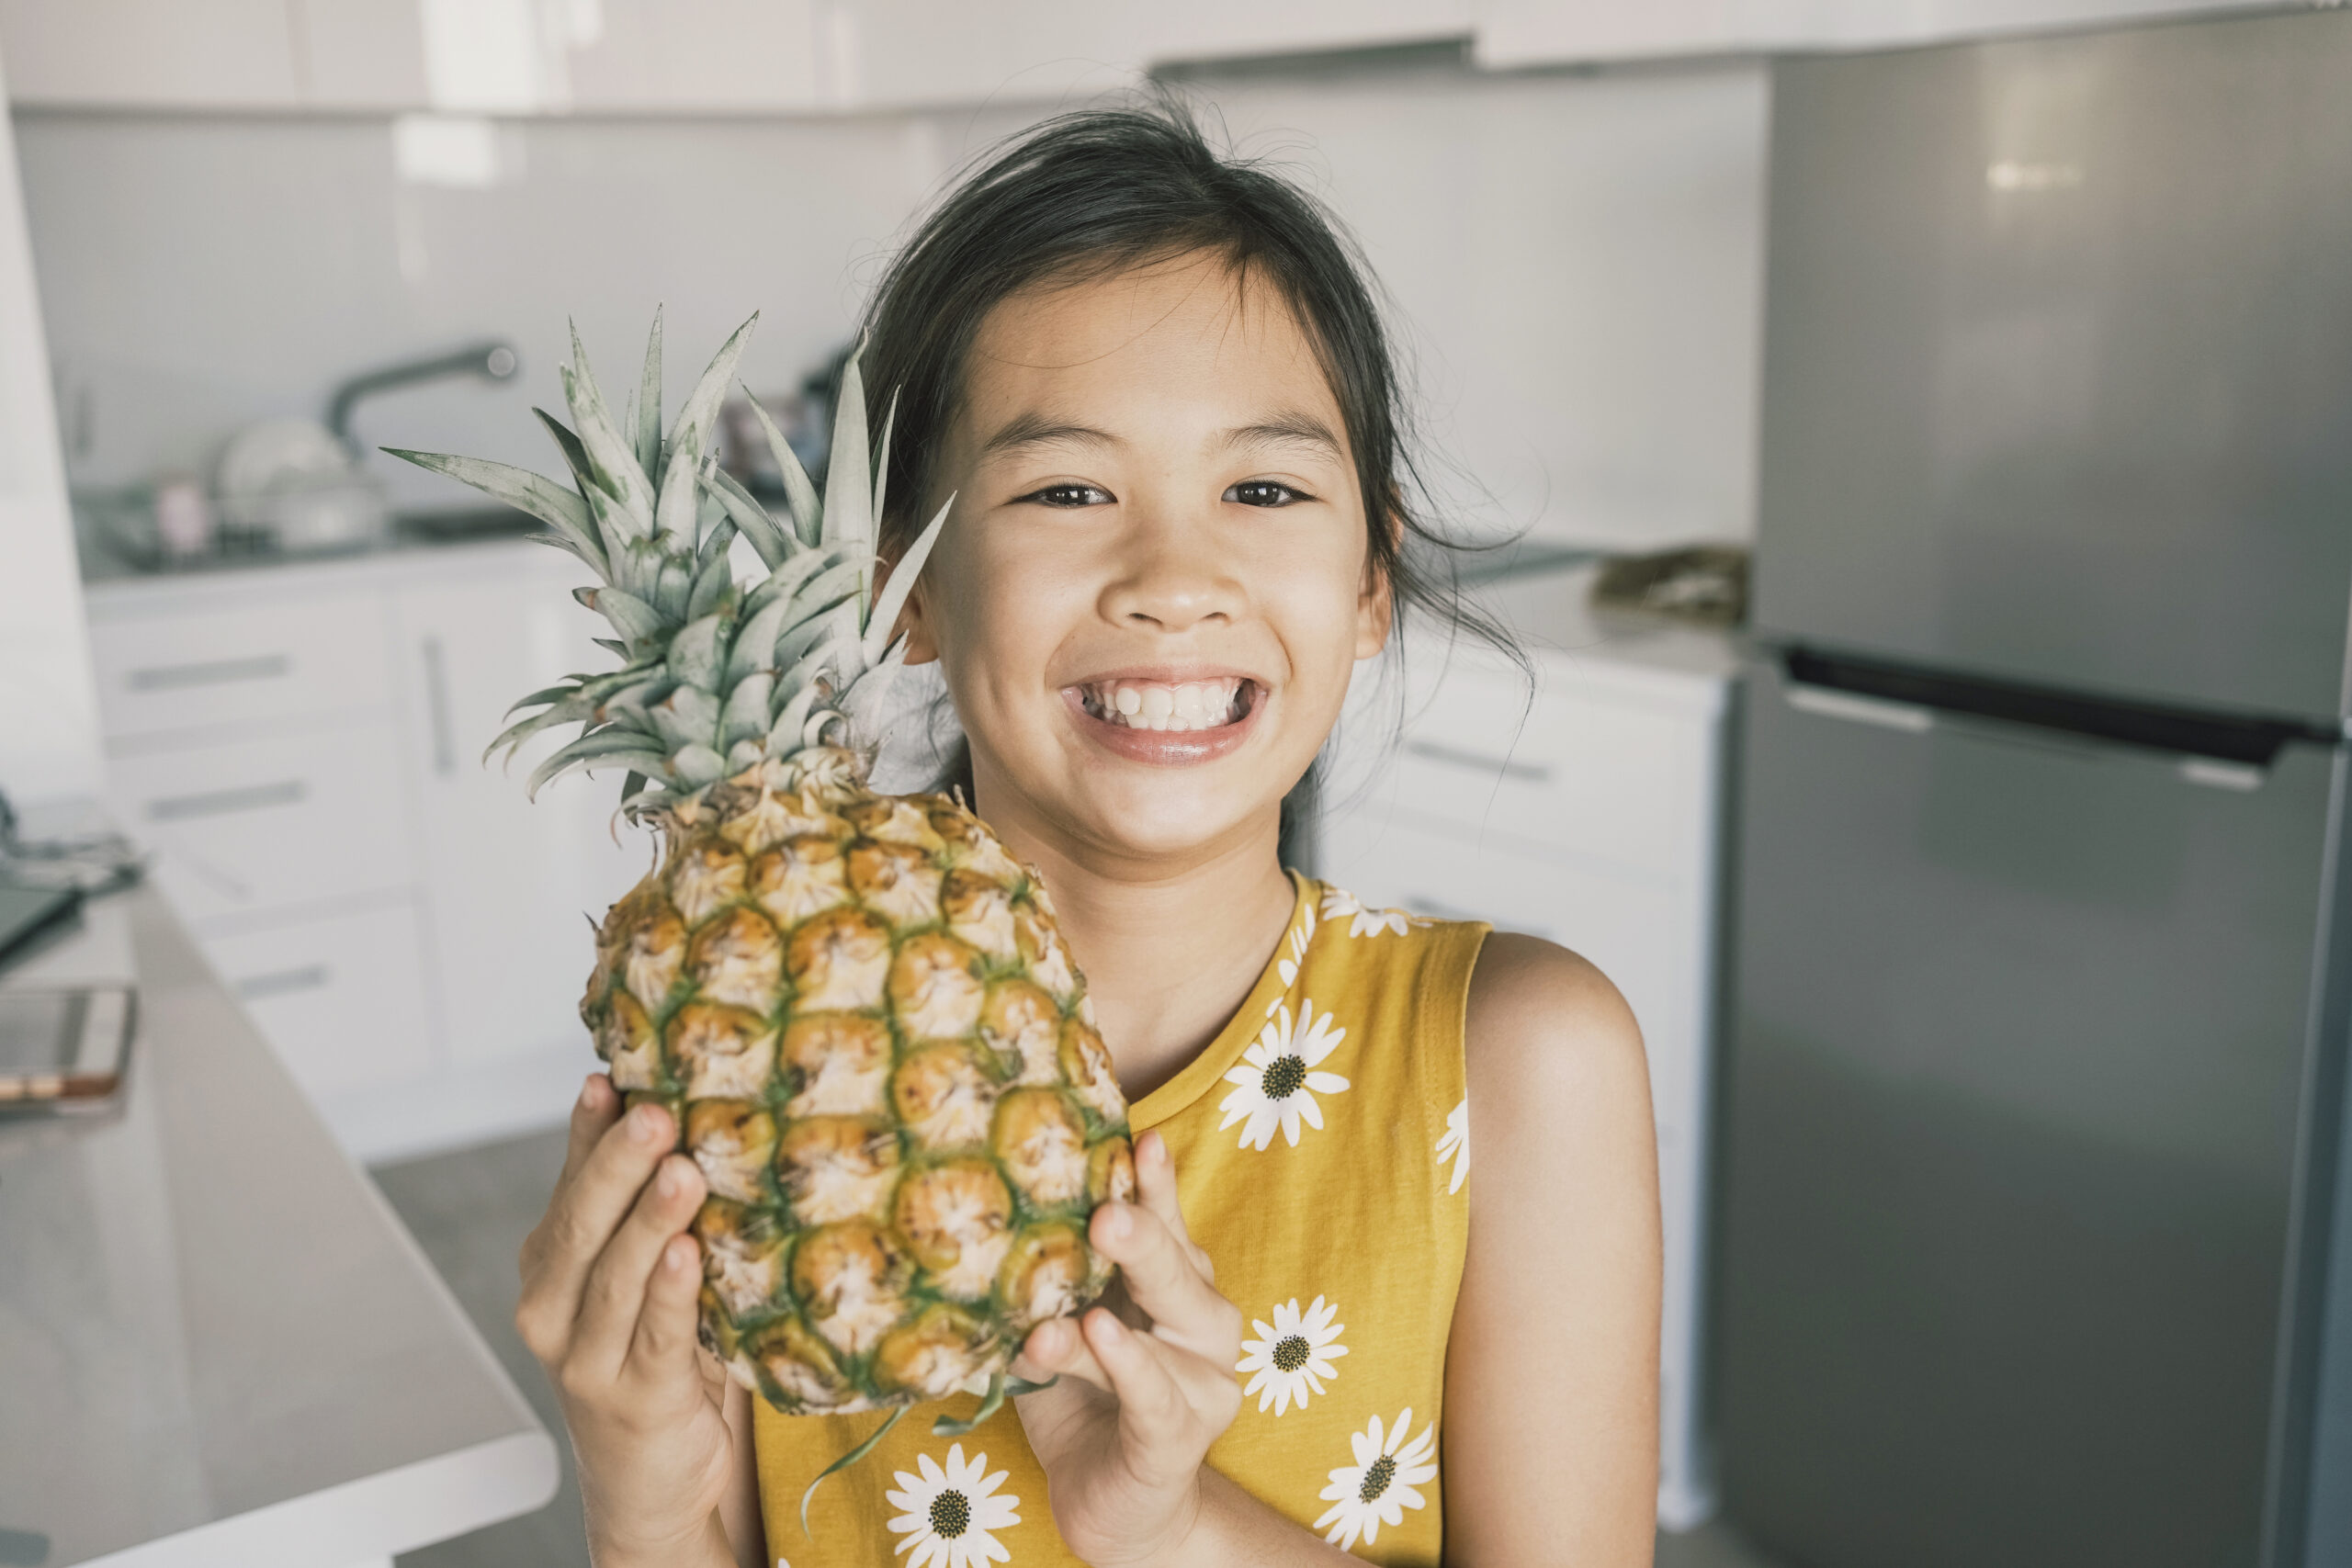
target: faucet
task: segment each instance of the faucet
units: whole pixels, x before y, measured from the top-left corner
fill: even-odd
[[[356,376],[338,385],[331,397],[327,417],[328,428],[348,451],[359,452],[349,430],[354,406],[366,398],[403,386],[456,376],[478,376],[492,381],[510,380],[519,372],[519,358],[514,347],[503,340],[486,340],[450,352],[398,363]]]

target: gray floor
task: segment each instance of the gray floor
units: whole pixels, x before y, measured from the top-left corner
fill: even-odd
[[[511,1325],[517,1295],[516,1257],[523,1238],[537,1222],[561,1163],[564,1136],[560,1130],[373,1170],[380,1187],[552,1432],[562,1430],[552,1392]],[[538,1513],[400,1557],[401,1568],[590,1568],[569,1445],[559,1440],[564,1472],[556,1500]],[[1656,1568],[1772,1568],[1724,1527],[1712,1524],[1696,1531],[1658,1536]]]

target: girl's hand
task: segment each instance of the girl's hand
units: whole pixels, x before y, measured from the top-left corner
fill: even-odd
[[[1240,1353],[1242,1314],[1216,1290],[1208,1255],[1192,1242],[1179,1207],[1171,1157],[1158,1133],[1146,1133],[1136,1144],[1139,1204],[1105,1203],[1091,1221],[1090,1240],[1122,1270],[1103,1302],[1076,1319],[1055,1319],[1033,1329],[1012,1371],[1031,1382],[1059,1375],[1056,1387],[1021,1397],[1016,1405],[1033,1450],[1047,1473],[1053,1517],[1069,1549],[1097,1568],[1173,1562],[1201,1511],[1201,1477],[1206,1450],[1235,1419],[1242,1399],[1234,1371]]]
[[[547,1213],[524,1244],[516,1326],[558,1390],[576,1455],[593,1554],[599,1564],[710,1562],[730,1560],[716,1513],[737,1460],[725,1414],[726,1373],[696,1343],[699,1247],[685,1232],[705,1193],[705,1179],[691,1159],[674,1153],[677,1128],[668,1111],[650,1103],[620,1115],[620,1098],[605,1076],[590,1077],[571,1115],[568,1155]]]

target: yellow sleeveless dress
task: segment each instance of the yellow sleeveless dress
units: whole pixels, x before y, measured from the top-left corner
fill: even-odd
[[[1468,1134],[1463,1043],[1467,983],[1487,928],[1365,908],[1348,894],[1294,874],[1297,895],[1289,931],[1238,1013],[1202,1055],[1130,1110],[1135,1133],[1158,1128],[1174,1155],[1186,1224],[1215,1262],[1217,1286],[1244,1314],[1243,1410],[1208,1455],[1208,1463],[1274,1510],[1374,1563],[1437,1564],[1443,1537],[1438,1438],[1449,1330],[1466,1245]],[[911,1410],[868,1458],[824,1482],[809,1511],[812,1544],[797,1518],[801,1493],[821,1468],[867,1437],[887,1416],[786,1416],[755,1401],[754,1447],[770,1558],[782,1568],[906,1562],[923,1568],[1077,1564],[1054,1527],[1044,1476],[1012,1404],[962,1438],[932,1436],[936,1416],[971,1416],[979,1400],[965,1393]]]

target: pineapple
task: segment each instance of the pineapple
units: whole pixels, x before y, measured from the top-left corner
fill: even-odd
[[[987,1388],[989,1414],[1006,1393],[1005,1369],[1034,1324],[1081,1309],[1107,1283],[1108,1267],[1085,1240],[1092,1207],[1135,1191],[1125,1103],[1043,886],[960,801],[943,795],[878,796],[865,783],[871,737],[859,732],[904,657],[890,629],[947,514],[944,506],[877,593],[874,542],[885,469],[871,466],[857,361],[846,373],[822,502],[775,424],[759,415],[786,481],[790,517],[776,520],[708,457],[718,411],[756,315],[726,343],[663,435],[658,313],[633,409],[616,423],[578,344],[561,378],[573,425],[538,412],[566,457],[577,492],[529,472],[477,459],[395,451],[536,515],[598,579],[576,595],[611,623],[619,667],[532,694],[492,752],[560,724],[584,727],[535,770],[530,789],[577,768],[626,770],[625,813],[660,833],[659,863],[603,920],[581,1014],[624,1097],[668,1105],[709,1190],[692,1226],[703,1247],[700,1334],[735,1378],[785,1413],[851,1414]],[[757,552],[767,574],[737,582],[728,558],[739,536]]]

